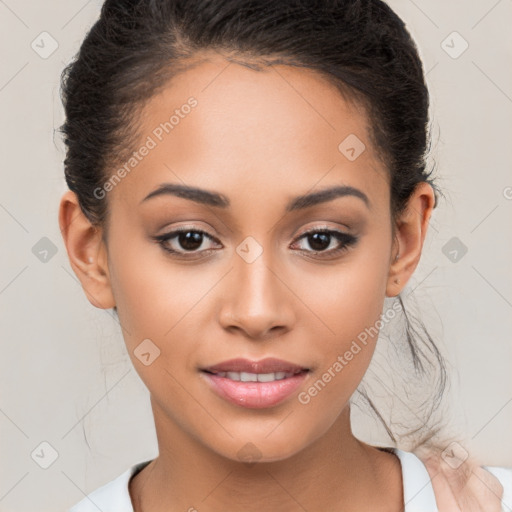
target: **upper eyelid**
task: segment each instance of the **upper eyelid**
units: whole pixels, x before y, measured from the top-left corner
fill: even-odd
[[[161,237],[178,234],[182,232],[198,232],[205,235],[211,239],[214,240],[218,241],[218,238],[213,235],[212,235],[207,231],[204,229],[195,227],[191,227],[183,226],[185,227],[181,227],[175,228],[159,236]]]
[[[191,226],[182,226],[172,229],[158,236],[160,237],[167,236],[182,232],[188,232],[190,231],[199,232],[213,239],[218,240],[215,236],[209,233],[209,232],[202,228]],[[295,236],[295,238],[303,236],[310,233],[314,233],[319,231],[340,233],[341,234],[350,234],[340,229],[331,227],[329,226],[323,225],[309,228],[303,231],[299,234]]]
[[[222,244],[218,238],[201,228],[190,226],[179,227],[171,230],[156,237],[158,239],[173,239],[182,232],[198,232],[204,235],[214,242]],[[324,226],[310,227],[294,237],[292,243],[302,239],[312,233],[322,232],[335,233],[343,236],[354,237],[354,235],[338,229],[323,225]]]
[[[357,240],[358,237],[350,233],[342,231],[337,229],[327,228],[323,228],[313,228],[305,231],[301,234],[294,238],[294,242],[298,241],[304,238],[313,233],[332,233],[335,238],[340,242],[343,242],[344,238],[346,243],[347,240]]]

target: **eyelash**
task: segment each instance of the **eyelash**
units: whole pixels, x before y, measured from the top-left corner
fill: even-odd
[[[296,239],[295,243],[314,234],[321,233],[330,234],[342,244],[337,249],[326,251],[304,251],[302,252],[324,255],[335,256],[344,252],[357,243],[358,237],[339,231],[326,228],[317,228],[305,232]],[[168,233],[152,237],[164,250],[172,255],[183,256],[187,259],[190,259],[190,255],[198,254],[202,252],[210,253],[216,249],[209,249],[201,251],[189,251],[181,252],[170,248],[166,243],[183,233],[188,233],[192,232],[201,234],[212,240],[217,241],[216,239],[203,230],[194,228],[184,227],[172,231]]]

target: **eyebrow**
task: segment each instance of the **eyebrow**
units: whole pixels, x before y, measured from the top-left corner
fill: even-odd
[[[142,203],[154,197],[165,195],[171,195],[214,207],[227,208],[231,205],[228,198],[222,194],[192,186],[168,183],[163,183],[145,197],[141,202]],[[370,207],[370,202],[366,194],[360,190],[351,186],[344,185],[327,188],[319,191],[295,197],[288,204],[286,208],[287,212],[308,208],[340,197],[351,196],[361,199],[369,209]]]

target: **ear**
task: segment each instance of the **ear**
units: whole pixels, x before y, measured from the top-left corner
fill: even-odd
[[[404,211],[396,221],[395,236],[391,258],[386,292],[386,296],[391,297],[398,295],[410,278],[419,262],[429,222],[435,203],[435,196],[432,186],[426,182],[420,182],[416,187],[408,202]]]
[[[112,292],[108,267],[108,260],[106,247],[102,239],[102,230],[92,225],[80,208],[76,194],[68,190],[61,198],[59,210],[59,224],[68,255],[71,267],[78,278],[88,299],[93,306],[103,309],[109,309],[115,307],[115,301]]]

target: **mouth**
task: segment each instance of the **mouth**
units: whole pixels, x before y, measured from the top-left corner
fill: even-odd
[[[301,370],[297,372],[279,372],[261,373],[239,372],[235,372],[231,371],[227,372],[212,372],[205,370],[206,373],[229,379],[233,381],[246,382],[273,382],[293,377],[301,373],[309,371],[310,370]]]
[[[201,374],[216,394],[230,403],[243,407],[261,409],[275,406],[291,396],[304,383],[311,369],[282,360],[272,358],[268,358],[260,361],[251,361],[244,359],[234,359],[220,363],[216,365],[201,369]]]

